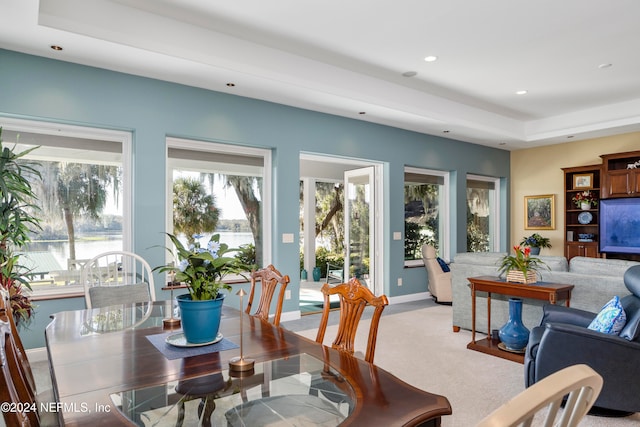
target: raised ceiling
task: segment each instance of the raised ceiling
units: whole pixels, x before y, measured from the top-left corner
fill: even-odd
[[[636,0],[481,0],[316,1],[306,0],[0,0],[3,22],[0,26],[0,47],[21,52],[255,98],[449,138],[511,150],[640,130],[640,2]],[[438,56],[434,63],[423,60],[428,55]],[[62,51],[51,50],[50,45],[61,45]]]

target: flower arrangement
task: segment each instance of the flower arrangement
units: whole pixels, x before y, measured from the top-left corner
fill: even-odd
[[[596,206],[598,201],[596,196],[589,191],[590,190],[586,190],[576,194],[572,197],[572,201],[574,202],[577,207],[581,207],[581,204],[586,203],[591,205]]]
[[[197,234],[193,235],[194,241],[186,249],[174,234],[166,233],[176,247],[178,264],[172,263],[154,268],[155,271],[175,273],[175,281],[186,284],[192,300],[215,300],[223,289],[229,291],[232,287],[221,280],[228,274],[241,274],[251,269],[242,263],[235,257],[225,256],[236,249],[229,249],[228,244],[220,243],[220,234],[214,234],[207,243],[206,247],[202,247],[199,241],[204,236]],[[168,251],[173,252],[168,247]]]
[[[550,239],[543,237],[537,233],[535,233],[528,237],[524,237],[520,243],[521,246],[526,246],[536,248],[551,248]]]
[[[536,257],[531,257],[531,248],[527,246],[523,248],[519,245],[513,247],[514,251],[514,255],[506,255],[502,260],[499,269],[500,276],[504,273],[509,273],[509,271],[514,270],[520,271],[526,278],[529,272],[535,272],[537,273],[540,266],[546,266],[546,264]]]

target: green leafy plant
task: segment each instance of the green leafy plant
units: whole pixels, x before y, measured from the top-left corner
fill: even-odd
[[[551,248],[550,239],[542,236],[539,233],[535,233],[528,237],[524,237],[520,243],[521,246],[525,246],[543,248]]]
[[[0,285],[9,292],[12,308],[18,327],[21,322],[28,322],[32,316],[34,307],[29,297],[25,294],[23,286],[30,290],[30,285],[24,276],[25,270],[19,263],[19,256],[15,251],[30,241],[29,232],[40,229],[39,219],[34,214],[40,210],[35,203],[36,197],[31,184],[31,180],[42,178],[36,167],[37,163],[27,160],[23,158],[38,147],[34,147],[20,152],[15,152],[15,146],[10,148],[4,145],[1,138],[2,128],[0,128]]]
[[[222,290],[230,290],[231,286],[223,282],[223,278],[229,274],[241,274],[250,271],[251,267],[242,263],[239,259],[226,255],[237,249],[230,249],[226,243],[220,243],[220,234],[214,234],[207,243],[206,247],[202,248],[199,240],[204,236],[197,234],[192,237],[194,242],[185,248],[178,238],[170,233],[166,233],[176,248],[177,264],[175,262],[154,268],[154,271],[175,273],[175,281],[186,284],[192,300],[209,300],[216,299]],[[165,249],[173,253],[169,247]]]
[[[499,268],[500,275],[505,274],[512,270],[517,270],[522,272],[526,278],[528,271],[533,271],[537,273],[539,268],[543,266],[547,268],[549,267],[537,257],[532,257],[530,247],[521,248],[521,246],[517,245],[513,247],[514,251],[514,255],[506,255],[501,261]]]

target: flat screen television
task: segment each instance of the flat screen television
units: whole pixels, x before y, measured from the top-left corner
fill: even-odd
[[[640,254],[640,197],[638,198],[629,198],[601,199],[599,203],[599,221],[600,231],[599,248],[600,252],[605,253]]]

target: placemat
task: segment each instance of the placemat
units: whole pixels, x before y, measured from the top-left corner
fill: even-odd
[[[165,340],[169,335],[181,332],[181,330],[175,330],[170,332],[152,335],[147,335],[146,337],[166,358],[170,360],[195,356],[233,349],[240,347],[236,344],[224,338],[220,341],[214,344],[196,347],[177,347],[166,343]]]

